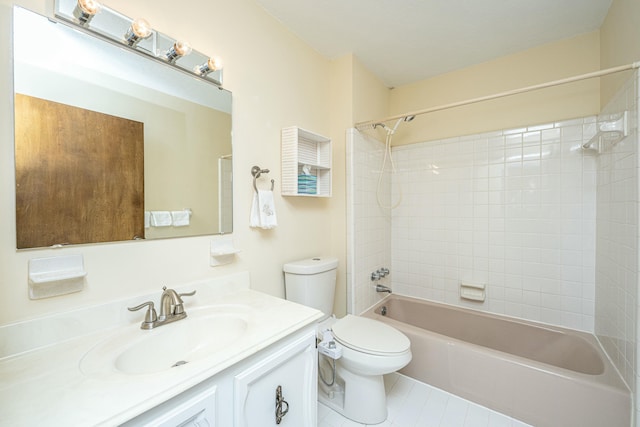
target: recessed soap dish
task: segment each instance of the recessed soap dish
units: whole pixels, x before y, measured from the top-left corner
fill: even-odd
[[[233,239],[231,235],[222,235],[212,240],[210,246],[210,265],[214,267],[230,263],[234,260],[234,256],[240,252],[235,246]]]
[[[462,299],[481,302],[484,302],[486,297],[486,284],[475,283],[461,282],[460,285],[460,298]]]
[[[71,255],[40,258],[36,258],[29,260],[29,295],[30,299],[40,299],[77,292],[82,290],[84,286],[84,278],[87,274],[83,265],[83,256],[79,254],[75,255]]]

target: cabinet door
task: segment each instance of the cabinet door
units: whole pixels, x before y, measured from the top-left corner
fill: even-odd
[[[309,333],[276,352],[269,355],[254,365],[235,376],[234,385],[235,390],[234,409],[236,426],[249,427],[262,427],[277,426],[288,427],[317,426],[317,357],[314,331]],[[281,391],[281,412],[286,412],[278,425],[276,419],[276,394],[278,387]]]
[[[189,390],[161,405],[133,419],[122,425],[122,427],[152,427],[216,427],[216,386],[211,386],[210,388],[198,392],[194,389]]]

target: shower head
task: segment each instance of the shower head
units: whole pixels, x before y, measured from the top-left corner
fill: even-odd
[[[373,129],[374,130],[380,127],[388,133],[394,134],[398,127],[401,122],[408,122],[412,121],[415,117],[415,115],[405,116],[400,118],[395,124],[393,128],[392,128],[381,122],[374,123],[370,123],[360,126],[356,126],[356,129],[360,131],[364,131]]]
[[[378,122],[379,123],[368,123],[363,125],[357,126],[356,127],[357,130],[363,132],[361,131],[365,131],[374,130],[381,126],[384,129],[388,129],[388,127],[382,123]]]

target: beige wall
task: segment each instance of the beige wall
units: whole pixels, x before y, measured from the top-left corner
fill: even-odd
[[[303,198],[282,198],[277,190],[275,201],[279,224],[275,230],[259,231],[247,227],[253,188],[250,168],[256,164],[272,170],[268,177],[280,181],[280,128],[295,125],[333,137],[330,115],[332,102],[327,86],[332,67],[330,62],[296,38],[251,1],[197,0],[190,3],[190,9],[183,19],[174,14],[175,2],[168,0],[110,0],[107,5],[131,17],[145,16],[159,31],[187,40],[199,51],[222,56],[225,63],[225,87],[234,93],[234,236],[241,251],[233,265],[214,268],[209,266],[209,237],[80,246],[55,250],[46,249],[17,252],[15,248],[15,205],[13,159],[11,67],[8,54],[0,59],[0,109],[0,233],[0,296],[5,306],[0,312],[0,325],[53,312],[71,309],[153,290],[189,281],[244,270],[250,271],[254,288],[278,296],[284,296],[282,263],[319,254],[335,254],[344,258],[343,236],[338,234],[345,228],[343,216],[332,200]],[[38,301],[29,301],[27,291],[27,263],[30,258],[70,254],[83,253],[87,275],[85,290],[79,293]],[[6,53],[10,42],[10,14],[13,1],[0,0],[0,43]],[[54,2],[47,0],[20,0],[14,2],[44,15]],[[334,182],[334,193],[340,194],[343,181],[339,171]]]
[[[602,68],[608,68],[640,61],[640,2],[636,0],[614,0],[607,16],[600,30],[601,36],[601,48],[600,53]],[[604,107],[612,98],[624,82],[628,80],[631,72],[629,71],[602,78],[601,91],[601,106]]]
[[[598,70],[600,49],[598,31],[573,38],[549,44],[418,82],[392,89],[390,99],[390,114],[396,115],[520,88]],[[403,126],[394,139],[394,145],[398,145],[507,128],[591,115],[599,113],[599,83],[597,79],[579,82],[500,99],[419,116],[409,125]]]
[[[332,62],[331,85],[332,102],[331,115],[334,153],[333,160],[333,177],[334,181],[333,196],[330,202],[332,231],[332,245],[331,254],[338,257],[339,261],[338,281],[334,306],[334,312],[339,317],[346,314],[346,268],[347,264],[346,243],[347,239],[346,214],[346,129],[351,128],[355,122],[372,117],[384,116],[388,114],[389,91],[380,80],[362,65],[354,55],[347,55]]]

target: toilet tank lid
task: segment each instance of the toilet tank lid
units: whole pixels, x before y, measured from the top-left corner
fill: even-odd
[[[315,257],[306,259],[284,264],[283,271],[287,273],[306,275],[316,274],[328,271],[337,268],[338,262],[337,258],[329,257]]]

